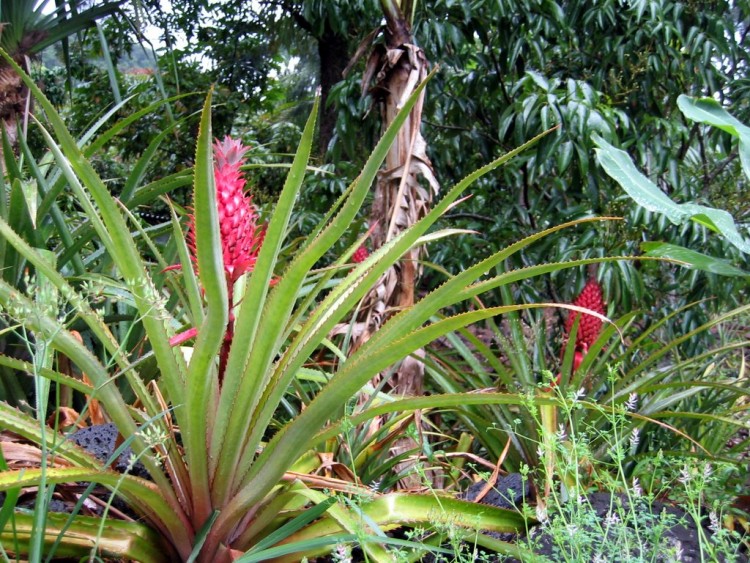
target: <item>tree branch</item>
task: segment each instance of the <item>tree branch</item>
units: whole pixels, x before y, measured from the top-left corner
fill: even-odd
[[[279,7],[290,15],[297,25],[306,32],[315,37],[314,29],[310,22],[299,12],[298,7],[292,2],[288,0],[275,1],[273,0],[268,2],[269,5]]]
[[[496,218],[485,216],[479,214],[466,212],[461,212],[443,216],[446,219],[473,219],[490,223],[494,224],[496,222]]]
[[[735,150],[723,161],[709,174],[705,177],[706,187],[707,187],[726,169],[728,165],[732,163],[738,156],[738,152],[739,151]]]

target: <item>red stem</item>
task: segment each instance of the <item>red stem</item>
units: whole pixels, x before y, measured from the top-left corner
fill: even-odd
[[[233,300],[233,282],[228,278],[227,288],[228,294],[228,305],[229,309],[228,322],[222,346],[220,352],[220,362],[218,376],[219,388],[222,385],[228,359],[229,352],[233,337],[234,320],[232,311],[234,307]]]

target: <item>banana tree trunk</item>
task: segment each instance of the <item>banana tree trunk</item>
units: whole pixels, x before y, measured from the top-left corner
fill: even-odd
[[[371,238],[373,248],[378,248],[413,224],[426,214],[433,196],[439,188],[426,152],[426,143],[420,132],[423,99],[420,99],[402,128],[387,157],[376,184],[369,224],[373,227]],[[428,63],[423,51],[413,43],[408,22],[395,3],[384,0],[381,4],[386,18],[386,44],[378,46],[368,61],[364,79],[366,85],[375,75],[378,79],[372,90],[381,105],[383,129],[390,125],[402,104],[427,75]],[[421,272],[418,261],[424,250],[414,248],[381,278],[365,300],[361,309],[359,331],[353,346],[359,346],[394,313],[414,304],[417,281]],[[419,395],[423,393],[424,365],[417,357],[407,357],[388,382],[391,393],[399,395]],[[396,445],[400,450],[412,449],[416,443]],[[412,486],[414,482],[409,483],[402,480],[402,486]]]
[[[17,125],[19,117],[25,118],[28,114],[30,99],[28,92],[18,74],[6,64],[0,64],[0,120],[11,147],[15,148],[17,144]],[[29,69],[27,57],[20,56],[15,59],[28,73]],[[3,148],[0,142],[0,163],[5,166],[3,158]]]

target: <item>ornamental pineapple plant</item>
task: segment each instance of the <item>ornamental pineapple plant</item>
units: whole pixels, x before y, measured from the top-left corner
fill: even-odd
[[[245,191],[246,183],[241,170],[245,153],[250,149],[239,141],[228,136],[222,141],[216,140],[214,144],[214,177],[224,268],[227,280],[227,288],[231,295],[232,286],[242,275],[251,271],[254,267],[265,233],[265,227],[258,224],[258,210],[252,201],[252,197]],[[193,261],[197,266],[195,222],[192,214],[189,221],[188,242],[192,252]]]
[[[245,153],[250,149],[240,141],[227,136],[222,141],[216,140],[213,146],[214,167],[213,172],[216,195],[215,201],[218,217],[220,241],[226,286],[228,311],[227,324],[220,356],[218,377],[220,384],[223,379],[227,359],[234,335],[234,309],[238,304],[234,294],[234,284],[245,274],[253,270],[265,236],[265,226],[259,224],[259,215],[257,207],[253,204],[251,195],[246,192],[246,183],[241,170]],[[201,274],[198,267],[197,242],[195,216],[194,212],[189,215],[188,222],[187,245],[190,250],[192,263],[198,278]],[[177,345],[197,336],[197,328],[193,327],[177,335],[170,340],[171,345]],[[167,269],[175,269],[180,266],[175,266]]]

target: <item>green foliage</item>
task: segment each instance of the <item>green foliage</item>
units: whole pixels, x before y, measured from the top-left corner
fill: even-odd
[[[275,414],[302,367],[320,348],[336,323],[348,315],[380,275],[413,245],[440,239],[451,233],[425,233],[472,181],[491,172],[521,151],[512,151],[459,182],[424,219],[353,269],[344,266],[353,246],[321,278],[311,268],[349,229],[397,131],[418,95],[411,98],[368,160],[360,176],[332,214],[312,231],[294,255],[286,259],[284,275],[272,286],[296,197],[304,180],[314,132],[314,116],[309,119],[269,224],[255,269],[242,287],[234,288],[240,304],[234,311],[236,339],[229,352],[223,383],[218,381],[216,355],[224,342],[228,313],[213,185],[210,95],[203,109],[193,172],[199,290],[177,221],[173,241],[161,248],[127,211],[144,193],[152,196],[174,185],[174,177],[141,187],[143,166],[136,166],[122,193],[132,197],[116,201],[88,157],[139,116],[131,116],[80,147],[50,104],[27,76],[25,80],[45,113],[53,134],[38,123],[55,163],[48,163],[46,185],[69,185],[74,203],[81,211],[76,240],[60,245],[55,265],[6,222],[0,222],[4,242],[36,277],[55,289],[61,300],[51,312],[40,298],[13,280],[0,282],[0,298],[7,321],[17,324],[50,353],[67,357],[92,383],[75,382],[48,363],[35,370],[26,362],[3,356],[2,363],[32,373],[35,380],[71,386],[102,407],[139,454],[154,483],[147,485],[135,477],[114,474],[26,415],[6,409],[3,424],[32,442],[53,446],[72,468],[43,467],[41,473],[5,471],[1,488],[12,489],[26,482],[42,486],[88,479],[114,489],[165,538],[183,560],[199,549],[198,561],[212,559],[232,540],[233,549],[247,550],[286,521],[283,510],[321,502],[324,496],[284,480],[286,471],[313,471],[320,463],[307,453],[323,440],[320,431],[343,416],[340,407],[375,374],[445,333],[488,316],[516,310],[516,305],[471,313],[424,325],[439,310],[518,277],[498,276],[473,285],[487,271],[513,253],[557,229],[525,240],[475,265],[394,318],[356,352],[330,372],[319,371],[326,382],[298,415],[281,423]],[[453,501],[430,497],[400,500],[372,500],[372,513],[385,516],[384,527],[423,509],[414,503],[453,506]],[[472,515],[473,505],[458,502],[454,509],[467,514],[460,526],[512,529],[519,526],[519,516],[496,509]],[[355,511],[339,505],[326,511],[327,526],[378,533],[377,521],[361,525]],[[195,326],[198,335],[188,361],[173,349],[170,339],[181,326]],[[101,310],[81,280],[94,280],[110,298]],[[363,549],[377,560],[387,556],[379,541],[363,540]],[[163,271],[176,254],[181,257],[182,277],[176,279]],[[110,320],[101,312],[110,306],[120,315]],[[40,420],[46,419],[44,400],[35,409]],[[86,334],[83,342],[73,331],[79,324]],[[182,456],[171,420],[179,427]],[[130,397],[137,398],[140,409],[129,407]],[[244,518],[248,511],[256,512],[258,520]],[[162,400],[170,407],[170,419],[166,418]],[[72,234],[66,223],[59,235]],[[384,515],[383,502],[395,511]],[[59,545],[71,546],[64,536]],[[153,377],[156,387],[145,385]],[[108,535],[106,526],[96,533]]]
[[[161,538],[150,529],[140,524],[121,521],[110,521],[108,533],[97,540],[97,552],[105,557],[123,557],[139,561],[159,561],[168,547],[163,544]],[[45,517],[44,528],[48,535],[40,555],[53,553],[53,546],[58,536],[65,535],[69,537],[88,538],[95,537],[102,518],[79,517],[71,523],[67,515],[48,513]],[[13,518],[13,527],[0,535],[0,539],[8,552],[10,545],[18,553],[29,553],[29,540],[35,536],[35,528],[28,514],[16,514]],[[59,557],[75,557],[90,550],[87,539],[75,546],[73,541],[65,542],[54,549],[54,553]]]
[[[687,332],[674,334],[676,319],[651,318],[644,312],[630,313],[607,326],[583,359],[579,368],[571,375],[572,355],[568,359],[556,343],[562,340],[541,323],[531,323],[524,331],[518,318],[501,327],[490,321],[485,331],[492,339],[480,339],[469,330],[448,336],[451,347],[446,350],[432,348],[428,358],[427,370],[439,391],[453,393],[466,389],[496,388],[525,396],[525,409],[516,409],[500,404],[489,406],[467,406],[458,411],[459,418],[448,434],[457,435],[463,428],[469,431],[493,460],[503,458],[505,467],[518,471],[524,464],[536,468],[542,461],[537,447],[543,442],[541,421],[544,407],[536,403],[533,389],[548,389],[553,373],[562,373],[562,384],[552,389],[562,405],[575,405],[559,422],[572,431],[588,433],[591,463],[607,461],[610,454],[607,441],[612,439],[608,409],[624,409],[627,403],[630,414],[622,422],[620,440],[634,430],[645,437],[629,455],[652,455],[659,450],[684,450],[698,443],[711,455],[722,455],[726,442],[742,423],[732,415],[735,405],[748,393],[737,377],[738,350],[743,346],[742,338],[717,343],[714,347],[700,354],[685,345],[733,318],[744,318],[747,313],[746,305]],[[671,429],[679,428],[680,432],[645,423],[654,419],[666,421]],[[713,368],[706,372],[704,363],[710,358]]]
[[[607,422],[606,427],[589,426],[579,415],[588,408],[579,394],[571,394],[560,402],[558,426],[550,428],[539,427],[542,434],[539,454],[551,462],[536,468],[521,466],[524,479],[534,478],[548,484],[543,502],[537,503],[536,514],[545,524],[532,531],[520,544],[533,551],[544,545],[555,561],[601,560],[616,552],[616,560],[629,561],[659,558],[681,560],[686,546],[679,545],[685,531],[694,531],[691,540],[698,543],[690,548],[710,560],[736,560],[743,540],[740,534],[721,527],[720,521],[731,512],[727,490],[731,481],[738,482],[742,473],[741,465],[715,458],[710,460],[690,452],[666,452],[655,447],[653,435],[645,432],[646,426],[630,424],[633,418],[643,421],[648,418],[639,413],[641,397],[632,394],[624,404],[618,404],[615,393],[602,397],[597,407]],[[664,499],[677,504],[684,512],[665,503]],[[604,459],[597,463],[591,461],[603,455]],[[641,448],[644,442],[649,442],[649,448]]]
[[[693,99],[682,94],[678,99],[678,105],[685,116],[689,119],[698,123],[702,123],[714,126],[728,133],[738,139],[740,160],[746,177],[750,180],[750,128],[742,123],[723,108],[715,99],[707,98]]]
[[[637,203],[647,210],[665,215],[673,223],[679,225],[689,220],[695,221],[701,225],[721,234],[730,242],[745,253],[750,252],[750,245],[744,241],[731,216],[728,212],[692,203],[676,204],[643,175],[639,173],[628,156],[624,151],[615,148],[602,139],[598,139],[599,149],[597,153],[599,160],[606,172],[619,182]]]
[[[628,211],[608,176],[591,160],[594,131],[611,143],[617,137],[663,190],[689,201],[704,197],[732,202],[728,210],[739,219],[746,211],[736,189],[734,159],[725,139],[700,128],[691,128],[679,117],[677,97],[684,92],[716,96],[736,103],[739,119],[747,112],[742,93],[746,87],[747,51],[740,40],[749,20],[744,3],[732,9],[724,2],[701,7],[677,2],[637,2],[622,8],[613,0],[592,5],[586,2],[457,2],[415,3],[413,35],[441,71],[429,87],[423,117],[428,150],[440,181],[448,185],[503,151],[555,124],[561,128],[503,170],[501,177],[481,180],[472,186],[472,199],[449,215],[453,225],[477,231],[449,239],[430,258],[440,268],[456,271],[477,259],[481,249],[500,249],[510,240],[560,222],[598,214],[627,216],[628,221],[618,226],[594,226],[574,239],[562,233],[560,240],[517,257],[514,266],[547,260],[553,250],[557,260],[639,252],[642,226],[658,227],[660,236],[689,248],[704,237],[701,229],[687,227],[678,234],[649,213]],[[331,144],[316,151],[336,163],[334,173],[303,190],[307,212],[322,215],[355,175],[378,136],[376,115],[369,96],[360,97],[362,64],[352,60],[358,45],[367,46],[366,35],[377,27],[382,12],[376,2],[301,2],[248,6],[229,1],[225,15],[206,21],[207,2],[180,4],[162,12],[148,2],[133,12],[133,21],[151,21],[164,32],[168,47],[161,64],[170,91],[206,90],[210,82],[217,82],[216,132],[222,134],[234,124],[247,139],[261,144],[260,155],[291,152],[286,132],[302,127],[307,104],[294,103],[311,93],[316,83],[323,87],[323,121],[336,120]],[[607,301],[620,312],[642,307],[680,306],[692,300],[718,296],[710,307],[735,306],[736,282],[623,264],[601,266]],[[568,301],[583,283],[582,271],[553,276],[551,285],[531,284],[519,289],[520,296]],[[259,191],[272,197],[278,178],[265,168],[258,179]],[[279,78],[254,81],[254,71],[272,67]],[[163,154],[190,163],[189,142],[181,149]],[[188,71],[185,61],[199,57],[212,64]],[[427,268],[425,283],[434,288],[443,277]],[[186,35],[187,47],[179,51],[169,36]],[[231,78],[242,75],[255,86],[251,93]],[[242,74],[244,51],[255,69]],[[224,42],[204,42],[202,36],[230,37]],[[343,81],[339,72],[351,61],[353,66]],[[108,34],[109,44],[118,44],[116,28]],[[193,77],[202,74],[205,82],[190,88]],[[675,292],[687,296],[680,303],[673,300]]]
[[[746,254],[750,253],[750,246],[738,229],[730,213],[724,210],[693,203],[677,203],[672,200],[636,168],[627,153],[614,147],[599,137],[594,140],[599,146],[597,157],[604,170],[623,187],[629,196],[644,209],[663,215],[677,226],[692,221],[722,236],[727,242]],[[686,117],[701,122],[711,124],[739,138],[739,155],[748,180],[750,178],[750,155],[747,154],[750,146],[750,130],[724,110],[713,99],[694,100],[683,95],[678,102]],[[642,246],[648,255],[675,258],[694,268],[727,276],[746,276],[745,272],[734,267],[727,261],[709,256],[677,245],[665,243],[646,243]]]
[[[38,485],[45,500],[63,483],[90,479],[114,490],[149,524],[100,529],[77,517],[65,521],[112,557],[210,559],[229,547],[246,552],[245,561],[277,556],[293,560],[358,543],[373,561],[399,555],[414,559],[445,540],[460,554],[462,537],[498,551],[511,549],[474,529],[517,530],[531,522],[530,516],[482,508],[442,496],[381,495],[400,479],[394,467],[412,454],[445,469],[459,487],[463,453],[504,461],[504,469],[534,470],[540,484],[563,490],[574,474],[589,489],[650,474],[659,451],[682,460],[689,448],[727,458],[744,449],[748,440],[724,451],[743,417],[743,337],[731,327],[747,318],[745,268],[739,260],[743,214],[736,179],[747,160],[747,129],[713,100],[677,98],[683,90],[733,101],[742,120],[748,52],[727,29],[746,30],[745,6],[698,8],[680,3],[490,2],[419,4],[414,15],[414,35],[442,70],[428,86],[424,131],[442,183],[456,182],[425,219],[356,266],[347,263],[366,231],[361,209],[395,129],[378,140],[367,97],[360,98],[360,67],[323,94],[337,121],[326,165],[310,167],[314,136],[313,69],[327,48],[352,49],[381,16],[376,2],[261,4],[227,2],[224,17],[205,23],[206,2],[184,3],[157,17],[149,1],[126,9],[128,17],[153,16],[169,42],[151,76],[88,64],[88,57],[107,46],[116,56],[133,53],[123,26],[104,22],[98,42],[85,37],[74,54],[72,72],[80,82],[66,102],[61,76],[43,68],[52,105],[27,80],[52,131],[38,123],[17,154],[4,150],[8,199],[0,198],[0,301],[4,306],[0,417],[5,427],[73,465],[0,473],[0,488],[8,491],[0,522],[9,520],[20,486]],[[239,305],[229,312],[213,196],[211,138],[233,132],[253,147],[247,169],[269,221],[268,234],[255,270],[232,289]],[[329,339],[333,326],[346,322],[372,283],[410,247],[430,245],[426,294],[412,309],[401,311],[350,356],[347,339]],[[154,484],[113,473],[45,426],[53,395],[82,413],[101,404],[150,471]],[[582,284],[584,266],[597,262],[613,319],[576,371],[556,329],[560,316],[542,311],[571,300]],[[403,357],[426,346],[432,396],[393,399],[366,384],[372,375],[396,368]],[[665,213],[629,208],[591,156],[593,131],[603,151],[629,178],[636,195],[656,197]],[[418,411],[441,416],[418,451],[390,457],[388,447]],[[16,536],[33,556],[46,548],[43,529],[62,530],[41,503],[29,521],[19,518]],[[333,502],[310,474],[330,470],[328,454],[354,476]],[[180,220],[191,192],[195,192],[198,268],[195,272]],[[229,314],[242,338],[233,342],[223,383],[217,377]],[[142,205],[170,212],[172,222],[150,227],[133,215]],[[696,270],[651,259],[607,259],[639,250],[692,263]],[[171,337],[194,327],[199,335],[186,358],[172,346]],[[506,151],[554,125],[560,126],[524,153]],[[88,554],[68,537],[57,536],[56,554]],[[706,204],[728,194],[737,223]],[[384,531],[403,523],[413,527],[409,541],[384,538]],[[710,318],[707,306],[684,304],[717,294],[715,310],[735,309]],[[738,248],[706,235],[706,224],[736,238]],[[666,469],[657,469],[653,490],[675,481]],[[686,489],[683,499],[697,515],[703,498]],[[181,27],[190,41],[178,50],[169,36]],[[627,216],[622,222],[591,220],[601,212]],[[464,326],[485,321],[489,341]],[[106,550],[124,536],[133,540],[121,552]],[[370,436],[364,425],[377,416],[383,426]],[[683,122],[676,110],[721,132]],[[644,224],[653,238],[670,241],[644,246]],[[563,375],[561,386],[546,390],[554,373]],[[555,439],[557,416],[569,439]],[[469,188],[473,197],[454,208],[454,201]],[[609,145],[618,137],[633,158]],[[719,487],[735,487],[735,477],[726,477]],[[123,100],[110,106],[113,89]],[[164,270],[178,262],[182,273]]]
[[[33,54],[92,25],[96,20],[114,12],[122,1],[95,3],[82,11],[78,9],[77,2],[57,2],[54,9],[50,9],[49,0],[34,0],[28,1],[4,0],[0,5],[0,19],[3,23],[3,32],[0,39],[0,48],[12,55]]]
[[[479,162],[515,143],[516,139],[559,124],[560,130],[506,169],[500,179],[474,185],[474,196],[455,219],[457,225],[481,232],[450,243],[433,260],[454,272],[480,248],[501,246],[509,239],[551,224],[592,214],[627,215],[628,222],[612,228],[591,227],[582,245],[563,235],[554,252],[578,251],[577,256],[638,253],[642,226],[655,223],[650,214],[631,214],[625,210],[609,177],[592,161],[592,131],[611,142],[618,137],[639,166],[647,168],[657,184],[689,201],[721,189],[719,197],[735,200],[729,151],[711,152],[717,135],[685,124],[677,110],[677,97],[686,91],[738,102],[738,111],[747,112],[742,91],[748,54],[738,35],[726,34],[726,29],[747,29],[747,7],[718,3],[711,6],[677,2],[620,4],[611,2],[454,2],[420,3],[413,33],[431,60],[443,68],[426,95],[425,133],[439,180],[445,181],[463,175]],[[626,312],[636,307],[665,307],[662,289],[671,286],[670,275],[618,265],[602,266],[607,302]],[[731,305],[738,286],[713,279],[703,286],[681,277],[680,292],[691,291],[688,300],[717,295]],[[580,272],[572,284],[569,274],[554,277],[554,290],[538,286],[529,292],[570,300],[582,283]],[[670,232],[670,242],[687,246],[701,238],[700,231],[685,229],[678,238]],[[550,258],[548,251],[526,256],[527,264]]]

